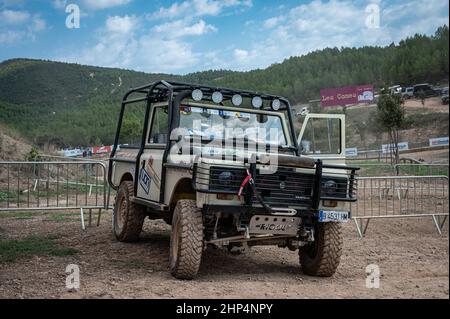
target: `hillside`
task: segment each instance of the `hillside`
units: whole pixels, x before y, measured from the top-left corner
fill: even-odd
[[[31,151],[32,147],[29,143],[18,134],[6,129],[0,125],[0,161],[9,161],[14,160],[18,161],[25,160],[27,154]]]
[[[0,64],[0,124],[17,130],[25,137],[34,143],[40,145],[51,143],[63,146],[73,146],[112,143],[120,100],[124,92],[130,87],[141,85],[158,79],[177,80],[254,90],[286,96],[295,104],[319,97],[320,88],[372,83],[377,87],[393,84],[408,84],[421,82],[448,83],[449,70],[448,61],[448,25],[437,29],[435,36],[418,35],[387,47],[331,48],[313,52],[302,57],[293,57],[264,69],[242,72],[215,70],[194,73],[183,76],[160,74],[148,74],[134,71],[37,60],[19,59],[5,61]]]
[[[404,105],[406,117],[406,124],[404,129],[399,132],[401,142],[408,142],[410,148],[414,148],[428,146],[430,138],[449,136],[449,106],[442,104],[439,97],[427,98],[423,107],[419,100],[412,99],[405,101]],[[347,127],[346,131],[347,135],[347,147],[357,147],[361,150],[370,150],[379,149],[381,144],[388,143],[389,139],[388,134],[382,132],[373,120],[375,116],[376,109],[376,105],[361,107],[352,107],[346,111],[347,117]]]

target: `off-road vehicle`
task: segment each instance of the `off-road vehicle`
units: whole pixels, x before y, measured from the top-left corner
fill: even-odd
[[[203,254],[208,246],[227,248],[238,252],[254,245],[275,245],[299,251],[299,259],[303,272],[308,275],[329,276],[334,274],[339,264],[343,242],[340,223],[350,218],[350,202],[357,200],[355,175],[358,168],[345,165],[345,115],[306,114],[302,119],[300,134],[297,139],[294,122],[298,123],[288,100],[282,97],[240,90],[193,84],[160,81],[129,90],[123,98],[114,145],[109,161],[108,182],[117,191],[113,213],[113,230],[118,241],[129,242],[138,240],[145,218],[162,219],[171,224],[170,253],[169,263],[171,272],[176,278],[191,279],[197,274]],[[252,131],[258,131],[257,137],[252,135]]]

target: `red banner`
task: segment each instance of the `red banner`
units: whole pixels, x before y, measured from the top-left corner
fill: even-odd
[[[321,98],[321,102],[323,107],[337,106],[343,106],[351,104],[370,103],[374,101],[373,85],[365,85],[361,86],[354,86],[338,88],[329,88],[320,90]]]
[[[93,147],[93,154],[99,154],[106,153],[110,153],[112,149],[111,146],[103,146],[99,147]]]

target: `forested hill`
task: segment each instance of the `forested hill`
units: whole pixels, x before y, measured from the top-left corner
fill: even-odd
[[[319,97],[319,90],[323,88],[372,83],[377,87],[393,84],[410,84],[422,82],[436,83],[448,80],[449,73],[448,40],[448,25],[438,29],[433,37],[418,35],[402,41],[398,44],[385,47],[333,48],[316,51],[300,57],[292,57],[279,64],[275,64],[267,68],[244,72],[220,70],[199,72],[182,76],[162,74],[148,74],[134,71],[37,60],[19,59],[5,61],[0,64],[0,123],[18,130],[33,142],[39,144],[46,142],[56,143],[63,146],[89,145],[103,143],[108,144],[112,142],[121,97],[128,88],[144,84],[158,79],[177,80],[252,90],[286,96],[294,103],[302,102]]]

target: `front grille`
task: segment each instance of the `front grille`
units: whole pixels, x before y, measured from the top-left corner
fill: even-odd
[[[324,169],[332,170],[332,173],[317,174],[316,169],[309,169],[309,173],[301,172],[303,173],[296,172],[295,169],[286,167],[278,167],[276,173],[272,174],[264,174],[258,168],[253,177],[257,193],[266,204],[275,205],[279,207],[294,206],[301,206],[307,208],[317,207],[319,200],[356,201],[357,183],[355,177],[357,168],[334,165],[323,165]],[[195,165],[193,185],[195,190],[206,193],[211,193],[238,194],[240,186],[247,175],[245,169],[234,166],[220,166],[204,167]],[[314,196],[314,188],[317,183],[316,178],[320,178],[320,196]],[[330,188],[326,188],[326,183],[331,180],[335,182],[334,187]],[[247,199],[255,203],[259,202],[255,195],[253,198]],[[247,186],[244,190],[242,195],[246,195]]]
[[[262,174],[258,172],[255,178],[255,188],[264,201],[268,204],[277,204],[278,206],[297,205],[303,205],[312,206],[312,188],[314,180],[313,170],[312,174],[296,173],[293,169],[287,168],[279,168],[275,174]],[[256,201],[255,197],[253,200]]]
[[[255,187],[258,193],[267,204],[277,204],[278,206],[297,205],[311,205],[312,186],[314,175],[297,173],[291,168],[283,168],[279,167],[276,173],[272,174],[264,174],[257,170],[257,174],[253,178],[255,182]],[[210,170],[208,187],[211,192],[219,192],[237,194],[241,184],[246,176],[246,171],[243,169],[227,167],[211,167]],[[227,183],[221,182],[220,177],[224,172],[228,172],[234,177],[227,180]],[[255,196],[253,200],[256,204],[257,200]]]

